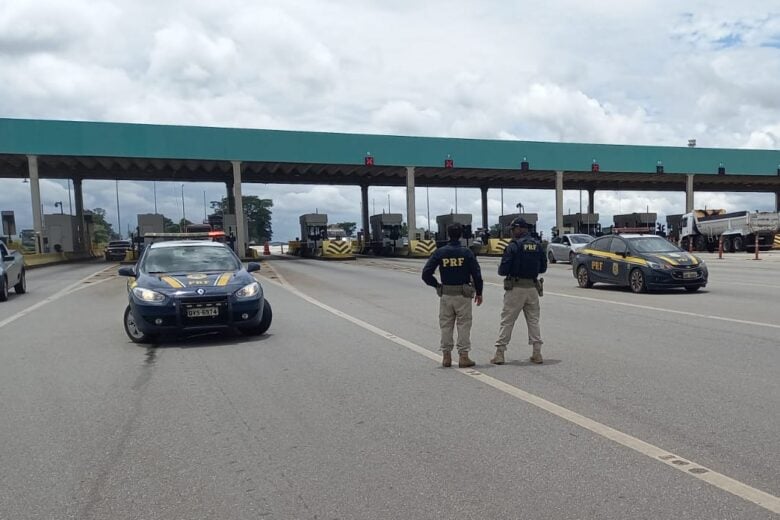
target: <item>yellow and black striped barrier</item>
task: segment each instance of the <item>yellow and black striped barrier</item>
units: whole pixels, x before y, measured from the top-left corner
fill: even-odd
[[[773,249],[777,250],[780,249],[780,230],[775,236],[772,249]]]
[[[502,256],[506,247],[509,243],[510,239],[506,238],[496,239],[491,238],[488,242],[487,255],[490,256]]]
[[[288,241],[288,247],[287,254],[296,256],[300,256],[301,252],[301,242],[299,241]]]
[[[339,260],[354,259],[355,257],[352,251],[352,246],[351,242],[343,240],[325,240],[322,242],[321,257],[325,259],[337,259]]]
[[[430,257],[436,249],[436,242],[433,240],[411,240],[409,243],[408,254],[412,257]]]

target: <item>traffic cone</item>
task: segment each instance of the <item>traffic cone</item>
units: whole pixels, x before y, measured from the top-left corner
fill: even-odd
[[[268,240],[267,242],[266,240],[264,244],[263,255],[271,255],[269,244]]]

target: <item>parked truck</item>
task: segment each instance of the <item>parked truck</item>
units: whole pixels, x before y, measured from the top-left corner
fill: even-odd
[[[772,248],[775,235],[780,224],[780,215],[775,212],[755,212],[743,211],[728,213],[720,208],[715,210],[697,210],[683,215],[680,225],[679,246],[686,250],[693,249],[697,251],[716,251],[722,238],[723,252],[754,251],[757,238],[759,250],[767,250]]]
[[[26,291],[26,276],[23,255],[17,251],[8,249],[4,242],[0,242],[0,302],[8,300],[10,288],[13,287],[17,294],[24,294]]]

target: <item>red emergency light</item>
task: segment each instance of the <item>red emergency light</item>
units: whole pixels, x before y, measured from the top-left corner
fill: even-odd
[[[594,172],[598,172],[600,171],[600,167],[598,161],[597,163],[596,159],[593,159],[593,161],[591,165],[591,171]]]
[[[444,161],[444,168],[453,168],[454,166],[454,162],[451,158],[449,154],[446,159]]]
[[[373,166],[374,164],[374,159],[370,152],[368,152],[365,157],[364,160],[364,165],[367,166]]]

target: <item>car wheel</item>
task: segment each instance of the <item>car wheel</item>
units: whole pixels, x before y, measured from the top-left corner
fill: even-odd
[[[3,276],[1,277],[0,278],[0,302],[7,301],[9,297],[8,285],[4,276]]]
[[[549,263],[554,264],[556,263],[556,260],[554,255],[552,251],[548,251],[548,257]]]
[[[579,287],[584,288],[589,288],[593,286],[593,282],[589,279],[589,274],[586,267],[584,265],[580,265],[577,269],[577,279]]]
[[[646,291],[646,284],[644,275],[640,269],[636,268],[631,271],[629,277],[629,281],[632,292],[637,293],[641,293]]]
[[[724,252],[732,252],[732,242],[730,237],[723,237],[722,242],[722,248]]]
[[[154,337],[146,334],[139,329],[136,323],[135,318],[131,310],[131,307],[128,305],[125,310],[123,319],[125,331],[130,340],[135,343],[144,344],[151,343],[154,339]]]
[[[256,327],[247,329],[241,329],[242,333],[249,335],[261,335],[265,333],[269,328],[271,324],[272,320],[272,309],[270,304],[267,298],[264,302],[261,320],[259,324]]]
[[[707,241],[706,237],[702,235],[698,235],[694,240],[694,249],[697,251],[704,251],[707,247]]]
[[[685,290],[689,292],[694,292],[698,291],[701,287],[702,286],[687,286],[686,285]]]
[[[19,282],[14,286],[15,294],[24,294],[27,292],[26,283],[26,271],[22,270]]]
[[[574,263],[575,257],[576,255],[572,250],[569,254],[569,263],[572,264]]]

